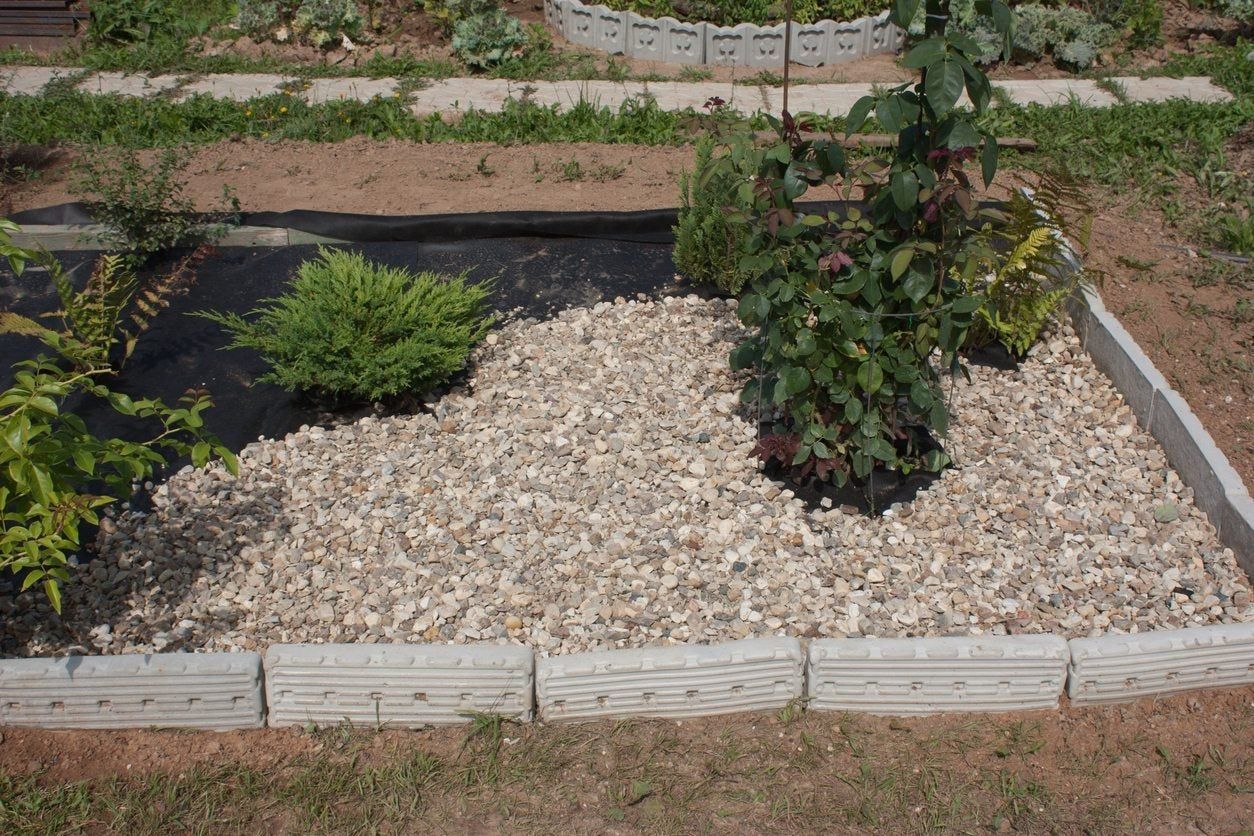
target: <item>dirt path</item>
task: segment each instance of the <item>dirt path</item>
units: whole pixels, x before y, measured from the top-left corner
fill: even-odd
[[[0,832],[39,833],[81,829],[138,834],[204,829],[209,832],[636,832],[823,832],[1236,833],[1254,818],[1254,687],[1121,706],[1005,715],[950,716],[904,720],[824,713],[752,715],[684,722],[648,721],[524,727],[481,720],[475,727],[426,732],[269,730],[221,734],[174,732],[52,732],[5,728],[0,746]]]
[[[190,159],[186,194],[206,209],[220,202],[223,186],[231,186],[246,211],[312,209],[381,214],[425,214],[511,210],[578,211],[657,208],[677,205],[679,171],[692,165],[692,149],[604,144],[544,144],[505,147],[488,143],[426,145],[397,140],[378,142],[361,137],[338,143],[267,142],[254,140],[218,143],[195,148]],[[65,150],[34,180],[0,190],[0,209],[7,213],[73,200],[70,168],[76,152]]]

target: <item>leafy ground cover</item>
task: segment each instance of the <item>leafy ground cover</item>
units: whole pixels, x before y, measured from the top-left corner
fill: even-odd
[[[628,721],[569,726],[521,726],[482,716],[465,728],[413,733],[342,727],[320,731],[278,730],[223,734],[129,731],[64,733],[6,728],[0,747],[0,828],[13,835],[98,831],[134,833],[507,831],[512,832],[871,832],[1240,833],[1254,815],[1254,689],[1206,692],[1125,706],[1020,714],[903,719],[802,712],[795,705],[779,712],[683,722]]]

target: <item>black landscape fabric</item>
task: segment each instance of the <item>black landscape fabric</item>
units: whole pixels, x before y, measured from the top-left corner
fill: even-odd
[[[247,314],[263,300],[283,293],[299,265],[317,254],[316,245],[273,248],[221,248],[200,265],[195,283],[157,316],[111,387],[129,394],[158,397],[171,404],[190,387],[202,387],[210,391],[215,407],[205,414],[207,426],[235,451],[260,437],[279,437],[305,424],[325,422],[329,417],[307,399],[256,380],[268,367],[253,350],[223,350],[228,336],[214,323],[188,314],[209,309]],[[548,236],[469,238],[438,241],[340,244],[380,263],[449,274],[469,270],[473,280],[494,280],[493,307],[500,313],[516,317],[546,318],[565,308],[590,305],[602,300],[690,291],[676,282],[670,243]],[[60,307],[46,272],[32,268],[16,278],[5,264],[0,271],[0,307],[36,318]],[[91,402],[75,407],[96,433],[136,437],[131,421]],[[32,338],[0,334],[0,364],[9,382],[13,363],[50,351]],[[97,254],[86,252],[58,253],[79,286],[86,280]]]

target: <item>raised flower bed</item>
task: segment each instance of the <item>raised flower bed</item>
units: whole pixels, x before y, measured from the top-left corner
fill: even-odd
[[[545,0],[545,15],[550,26],[574,44],[636,59],[680,64],[766,68],[783,67],[785,52],[785,26],[744,23],[731,27],[702,22],[688,23],[669,17],[654,19],[626,11],[616,11],[602,5],[586,5],[578,0]],[[905,32],[890,22],[888,12],[845,22],[825,20],[807,24],[793,24],[790,57],[793,62],[807,66],[841,63],[876,54],[899,52],[904,42]]]

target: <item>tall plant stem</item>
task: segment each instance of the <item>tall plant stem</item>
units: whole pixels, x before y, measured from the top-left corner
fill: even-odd
[[[793,0],[785,0],[785,35],[783,81],[783,102],[782,106],[784,114],[788,112],[789,83],[790,77],[791,51],[791,35],[793,20]]]

